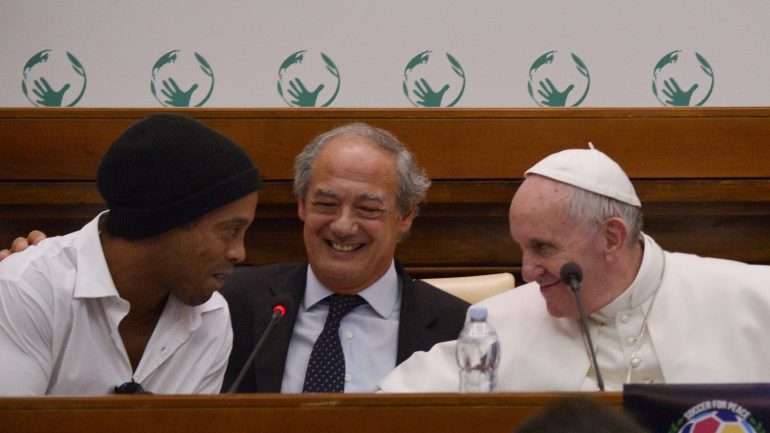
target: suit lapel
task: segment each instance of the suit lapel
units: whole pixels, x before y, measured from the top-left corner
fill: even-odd
[[[397,262],[396,267],[399,279],[399,283],[401,290],[401,305],[399,322],[397,355],[396,364],[400,364],[416,351],[425,349],[422,346],[423,342],[433,340],[428,336],[431,332],[431,326],[438,318],[437,314],[433,307],[432,303],[421,300],[419,290],[411,279]]]
[[[256,362],[255,378],[258,392],[280,392],[287,354],[298,312],[299,306],[304,296],[306,280],[307,265],[303,264],[298,266],[286,273],[286,278],[275,282],[270,287],[271,296],[269,305],[264,306],[265,314],[261,314],[255,321],[255,344],[268,324],[272,313],[272,307],[277,304],[283,304],[287,309],[286,316],[276,325],[262,350],[262,354]]]

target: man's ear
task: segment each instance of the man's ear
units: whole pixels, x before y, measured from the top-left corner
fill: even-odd
[[[624,221],[620,218],[616,217],[612,217],[605,222],[604,227],[604,242],[605,252],[608,257],[613,255],[623,248],[624,248],[628,237],[628,229]]]
[[[298,198],[297,201],[297,208],[298,216],[304,223],[305,219],[306,213],[305,201],[304,197],[302,198]]]
[[[405,214],[400,215],[399,230],[402,235],[408,233],[410,229],[414,219],[417,215],[417,208],[418,207],[414,206]]]

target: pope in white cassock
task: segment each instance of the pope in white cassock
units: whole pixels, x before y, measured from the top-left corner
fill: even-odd
[[[570,260],[579,264],[584,274],[580,295],[596,351],[597,363],[608,390],[621,390],[624,383],[770,382],[770,267],[665,251],[642,231],[641,204],[629,179],[620,166],[603,153],[592,148],[566,150],[546,157],[525,172],[525,179],[512,200],[509,215],[511,237],[522,249],[522,275],[527,284],[479,303],[489,310],[489,320],[499,334],[502,355],[497,374],[497,391],[596,391],[597,377],[581,333],[577,304],[570,289],[560,281],[560,268]],[[455,358],[455,341],[435,345],[429,352],[418,352],[393,371],[379,386],[384,392],[456,392],[458,388],[458,369]]]

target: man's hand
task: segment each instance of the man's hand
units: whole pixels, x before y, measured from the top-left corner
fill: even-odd
[[[28,234],[26,238],[20,237],[14,239],[9,249],[0,250],[0,261],[4,259],[10,255],[14,253],[19,252],[24,250],[31,245],[36,245],[47,237],[43,232],[37,230],[33,230]]]

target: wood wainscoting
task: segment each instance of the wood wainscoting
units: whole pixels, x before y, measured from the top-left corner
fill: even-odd
[[[507,212],[510,199],[521,181],[524,170],[543,157],[562,148],[584,147],[590,141],[621,164],[630,176],[644,205],[645,230],[667,249],[765,264],[770,260],[770,108],[715,108],[683,109],[614,108],[604,109],[199,109],[178,111],[195,117],[243,145],[260,168],[265,180],[256,221],[247,235],[248,263],[257,264],[304,260],[301,227],[291,189],[293,157],[317,134],[339,125],[359,120],[393,131],[411,149],[434,183],[408,238],[399,247],[397,256],[416,277],[457,275],[520,270],[520,253],[508,235]],[[0,245],[7,245],[13,238],[37,227],[54,236],[78,229],[104,206],[93,181],[101,154],[129,124],[158,109],[0,109]]]

